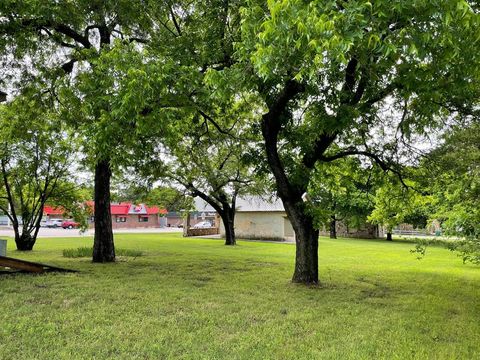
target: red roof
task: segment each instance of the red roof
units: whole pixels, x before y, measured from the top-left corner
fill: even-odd
[[[162,214],[164,215],[168,213],[167,209],[158,209],[160,208],[153,206],[154,207],[150,207],[146,206],[147,213],[148,215],[153,214]]]
[[[115,204],[111,204],[111,214],[114,215],[128,215],[129,213],[130,208],[133,204],[129,202],[125,202],[123,203]],[[155,206],[149,207],[150,206],[145,206],[146,211],[148,216],[149,215],[162,214],[167,214],[167,210],[165,209],[159,209],[161,208]],[[94,202],[89,200],[86,204],[92,209],[92,214],[94,211]]]
[[[44,208],[43,213],[44,211],[44,215],[50,216],[51,215],[63,215],[65,211],[62,207],[55,207],[47,205],[45,205]]]
[[[129,211],[131,204],[127,203],[121,203],[119,204],[112,204],[111,207],[111,214],[114,215],[127,215]]]

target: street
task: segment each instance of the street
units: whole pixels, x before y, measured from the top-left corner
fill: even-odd
[[[94,235],[94,230],[89,228],[86,232],[82,233],[77,229],[49,228],[42,227],[39,232],[38,237],[86,237]],[[124,229],[114,229],[113,232],[117,234],[120,233],[164,233],[181,232],[184,230],[181,228],[173,228],[168,227],[164,228],[146,228]],[[15,235],[12,228],[1,227],[0,230],[0,237],[12,237]]]

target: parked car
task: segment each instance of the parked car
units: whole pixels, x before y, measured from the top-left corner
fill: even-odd
[[[62,226],[63,229],[69,229],[78,228],[80,224],[79,223],[72,220],[65,220],[67,221],[63,221]]]
[[[52,228],[62,227],[64,221],[62,220],[64,219],[50,219],[45,222],[45,227]]]
[[[209,228],[213,227],[212,223],[208,221],[203,221],[193,225],[194,230],[195,229]]]

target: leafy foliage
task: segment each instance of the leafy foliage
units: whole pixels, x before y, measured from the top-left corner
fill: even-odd
[[[10,219],[13,225],[18,248],[22,250],[30,250],[34,245],[39,229],[44,207],[47,202],[61,201],[65,208],[74,209],[78,200],[75,189],[76,185],[72,180],[72,164],[75,160],[75,152],[74,139],[67,137],[67,133],[62,130],[63,123],[48,98],[38,94],[38,89],[32,89],[27,93],[19,97],[12,102],[0,108],[0,157],[2,181],[0,186],[1,196],[0,208]]]
[[[147,186],[134,185],[133,185],[117,190],[118,194],[115,198],[119,201],[127,201],[137,203],[143,203],[148,205],[157,206],[168,210],[169,211],[174,211],[179,212],[191,210],[193,206],[193,199],[178,189],[166,186],[161,186],[150,188]]]
[[[343,159],[331,164],[318,164],[312,177],[308,193],[311,200],[311,210],[317,220],[319,226],[329,226],[331,221],[340,221],[344,224],[351,227],[358,228],[364,225],[367,221],[367,217],[373,209],[377,173],[373,167],[363,168],[361,163],[357,159],[351,158]]]
[[[387,177],[383,182],[382,186],[377,189],[375,196],[375,206],[372,212],[369,216],[369,220],[380,225],[385,226],[387,233],[392,233],[393,228],[398,225],[405,222],[414,223],[422,222],[428,204],[431,200],[429,196],[418,193],[414,184],[409,180],[410,187],[405,186],[399,182],[395,177]]]
[[[454,132],[445,135],[443,144],[429,154],[428,160],[423,165],[423,170],[430,174],[428,188],[433,195],[433,211],[431,218],[440,220],[442,228],[445,234],[464,238],[464,240],[454,242],[450,248],[458,251],[465,262],[480,263],[480,134],[480,126],[477,121],[464,128],[457,127]]]

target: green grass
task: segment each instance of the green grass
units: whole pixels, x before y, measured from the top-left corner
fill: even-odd
[[[93,254],[93,248],[89,246],[84,246],[79,248],[67,249],[63,249],[63,256],[69,258],[74,258],[89,257],[91,258]],[[138,257],[143,255],[143,251],[129,249],[115,248],[116,257]]]
[[[419,262],[411,252],[413,244],[375,240],[320,239],[320,265],[321,287],[310,288],[290,283],[295,249],[293,245],[242,241],[235,247],[225,247],[220,240],[184,239],[179,235],[131,234],[115,236],[118,248],[142,251],[144,256],[136,258],[123,258],[115,264],[93,264],[86,258],[63,258],[62,249],[91,245],[91,239],[40,239],[32,254],[20,254],[13,250],[13,242],[9,242],[9,255],[79,270],[79,274],[64,274],[0,276],[0,359],[310,359],[480,359],[480,267],[463,264],[457,256],[445,249],[429,247],[426,258]]]

